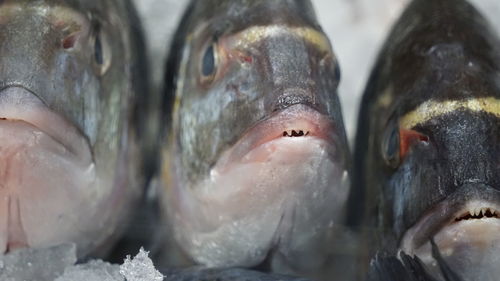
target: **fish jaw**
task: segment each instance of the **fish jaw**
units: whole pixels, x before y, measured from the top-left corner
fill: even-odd
[[[404,235],[402,242],[402,249],[406,252],[419,257],[428,267],[435,276],[439,276],[439,267],[432,254],[431,241],[423,243],[413,243],[418,232],[428,233],[428,228],[432,226],[431,222],[433,214],[447,219],[440,220],[440,228],[436,229],[428,238],[434,240],[444,259],[454,271],[467,280],[494,280],[489,277],[496,276],[500,273],[500,261],[498,254],[500,247],[500,205],[490,200],[478,200],[474,199],[452,208],[447,201],[441,203],[439,207],[424,217]]]
[[[279,253],[291,267],[299,267],[307,263],[319,265],[325,256],[325,245],[332,237],[331,230],[342,217],[349,184],[342,151],[338,149],[339,142],[334,138],[332,122],[307,106],[297,105],[280,112],[249,130],[236,144],[226,151],[212,169],[209,177],[192,188],[178,185],[174,187],[169,212],[174,220],[177,241],[196,262],[209,266],[256,266],[272,253]]]
[[[96,181],[94,165],[89,145],[87,141],[74,126],[48,108],[36,95],[21,87],[10,87],[0,91],[0,164],[0,252],[4,253],[20,247],[47,247],[69,242],[73,242],[83,249],[83,244],[91,245],[91,241],[81,241],[88,233],[84,233],[90,221],[85,215],[94,212],[96,191],[93,187]]]

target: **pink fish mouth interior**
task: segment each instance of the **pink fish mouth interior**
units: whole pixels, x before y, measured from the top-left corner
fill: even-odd
[[[82,187],[92,180],[91,174],[85,174],[93,164],[92,155],[88,141],[75,126],[46,106],[36,95],[21,87],[10,87],[0,91],[0,156],[2,160],[0,164],[0,177],[1,183],[0,196],[5,199],[0,202],[0,252],[7,252],[17,248],[57,244],[58,237],[63,237],[65,233],[54,233],[54,231],[65,231],[50,223],[59,221],[64,223],[64,219],[57,218],[59,213],[68,206],[68,202],[62,203],[61,198],[68,200],[73,197],[68,195],[77,190],[78,185],[71,186],[72,178],[89,177],[86,179],[80,178]],[[74,211],[68,209],[68,214]]]

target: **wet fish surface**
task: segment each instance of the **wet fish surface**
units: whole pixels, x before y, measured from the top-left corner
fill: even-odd
[[[275,274],[269,274],[256,271],[237,268],[195,268],[169,272],[164,275],[166,276],[165,281],[208,281],[212,280],[225,281],[307,281],[307,279]]]
[[[390,34],[373,71],[363,98],[358,127],[355,157],[355,179],[349,207],[358,210],[364,209],[365,220],[352,219],[350,223],[373,231],[366,231],[367,243],[360,248],[372,249],[362,254],[369,258],[377,249],[394,253],[401,249],[411,256],[418,256],[434,276],[440,276],[439,267],[433,260],[429,239],[433,237],[450,269],[466,280],[496,280],[500,259],[498,254],[500,222],[498,218],[500,199],[500,83],[500,42],[485,20],[474,7],[465,1],[430,0],[415,0],[408,7]]]
[[[0,254],[22,247],[44,248],[67,243],[76,243],[78,258],[105,254],[124,227],[135,203],[141,195],[146,165],[141,154],[140,125],[146,118],[142,106],[149,95],[140,30],[132,4],[128,1],[48,0],[33,1],[3,0],[0,4],[0,158]]]
[[[330,253],[336,227],[342,222],[349,184],[349,155],[339,101],[336,92],[340,77],[340,71],[329,41],[318,24],[310,1],[191,1],[173,41],[167,67],[165,95],[167,99],[164,108],[172,107],[172,114],[164,117],[172,120],[171,132],[164,145],[163,158],[164,206],[171,229],[177,243],[192,262],[211,267],[248,267],[263,266],[275,272],[314,272],[324,264]]]
[[[443,259],[441,254],[436,244],[431,241],[432,249],[432,255],[438,266],[441,271],[443,279],[437,279],[431,275],[426,267],[417,256],[411,257],[401,250],[396,256],[386,256],[382,254],[377,254],[370,264],[370,270],[368,276],[368,281],[399,281],[403,280],[408,281],[438,281],[442,280],[447,281],[462,281],[461,277],[450,269],[447,263]]]

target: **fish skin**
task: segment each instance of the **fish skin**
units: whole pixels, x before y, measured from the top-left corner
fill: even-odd
[[[164,274],[166,276],[165,281],[207,281],[211,280],[228,281],[306,281],[309,279],[275,274],[271,274],[250,270],[238,268],[201,268],[195,267],[193,268],[168,272]]]
[[[0,144],[0,157],[5,159],[0,167],[3,183],[0,197],[7,198],[0,203],[0,248],[2,252],[21,247],[41,248],[66,243],[76,243],[78,258],[106,255],[122,232],[134,207],[142,195],[142,190],[151,169],[144,154],[147,146],[140,137],[148,119],[149,93],[146,62],[140,25],[132,3],[128,1],[47,0],[35,1],[0,0],[0,104],[3,114],[11,114],[0,125],[3,140],[10,134],[19,134],[19,140]],[[14,172],[9,172],[9,167],[14,167]]]
[[[351,210],[363,210],[363,216],[351,217],[350,225],[367,229],[365,244],[369,257],[377,250],[397,252],[407,231],[418,224],[427,215],[429,225],[416,234],[412,247],[418,247],[436,233],[473,199],[494,204],[498,201],[498,191],[500,187],[499,162],[500,149],[498,143],[500,132],[498,117],[499,86],[495,78],[500,71],[499,40],[478,11],[465,1],[439,1],[416,0],[410,4],[394,27],[381,52],[373,70],[363,97],[358,124],[355,152],[355,176],[349,202]],[[391,151],[382,147],[389,142],[392,129],[411,140],[408,130],[419,133],[418,137],[407,144],[407,152],[396,165],[384,159]],[[451,269],[457,270],[456,265],[448,260]],[[401,149],[397,144],[385,146]]]
[[[338,97],[336,91],[340,77],[340,72],[329,42],[319,26],[310,1],[191,1],[173,39],[165,75],[164,124],[170,127],[170,133],[164,143],[162,176],[164,184],[163,205],[173,234],[182,250],[193,262],[213,267],[230,266],[253,267],[269,260],[271,270],[281,272],[310,271],[322,265],[330,250],[322,236],[331,236],[332,226],[342,222],[343,207],[346,197],[350,160]],[[316,133],[331,135],[333,140],[327,145],[313,137],[309,148],[297,145],[299,157],[293,155],[279,163],[296,162],[302,157],[314,167],[332,167],[330,172],[319,172],[313,177],[303,177],[309,182],[317,180],[330,183],[330,188],[319,188],[314,181],[310,185],[311,192],[285,183],[286,191],[272,185],[273,181],[266,180],[268,169],[254,170],[245,169],[239,174],[256,189],[250,191],[244,184],[224,175],[249,154],[242,153],[260,138],[256,131],[267,137],[274,128],[305,119],[321,126]],[[209,45],[216,50],[215,60],[219,62],[213,78],[203,79],[203,58],[208,52],[207,61],[211,61]],[[305,170],[291,164],[279,170],[295,169],[300,173]],[[275,134],[279,141],[289,133],[282,130]],[[275,182],[279,182],[286,174],[277,173]],[[301,230],[317,228],[319,234]],[[324,150],[328,158],[314,154]],[[213,186],[212,181],[220,180],[225,183]],[[300,135],[299,131],[290,131],[290,135]],[[261,177],[250,176],[260,171]],[[281,146],[270,149],[287,149]],[[259,157],[267,157],[263,151]],[[272,163],[268,160],[261,163]],[[245,196],[240,195],[248,190]]]

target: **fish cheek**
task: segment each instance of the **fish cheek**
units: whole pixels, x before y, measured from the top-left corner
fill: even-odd
[[[399,168],[395,171],[388,182],[387,197],[392,198],[392,226],[395,233],[396,237],[400,238],[411,226],[415,224],[424,213],[438,202],[444,198],[441,192],[440,193],[442,164],[439,160],[437,150],[432,145],[426,144],[421,144],[413,148]]]
[[[199,87],[194,80],[189,79],[183,90],[180,108],[178,136],[179,151],[182,155],[183,166],[188,173],[189,181],[194,183],[208,176],[210,169],[216,164],[222,153],[228,149],[231,145],[235,144],[242,135],[248,129],[262,117],[256,109],[259,103],[252,95],[255,89],[248,86],[248,73],[234,66],[221,81],[214,81],[210,88],[206,90]]]
[[[49,91],[41,91],[37,94],[41,95],[42,97],[52,109],[63,115],[83,131],[83,123],[84,115],[82,103],[85,100],[87,92],[92,92],[93,76],[89,66],[85,59],[81,57],[77,54],[60,51],[55,57],[52,67],[52,73],[49,74],[51,78],[50,81]],[[51,89],[57,89],[55,91]]]

